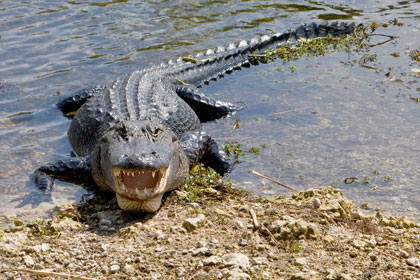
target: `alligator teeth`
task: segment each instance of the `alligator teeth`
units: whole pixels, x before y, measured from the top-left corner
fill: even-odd
[[[155,178],[155,173],[157,173],[153,171],[152,173],[152,177]]]

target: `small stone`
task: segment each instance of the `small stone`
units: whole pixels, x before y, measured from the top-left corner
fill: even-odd
[[[112,225],[112,221],[108,219],[105,218],[101,218],[99,224],[101,225],[110,226]]]
[[[272,279],[270,272],[266,271],[263,271],[261,275],[263,279]]]
[[[354,208],[350,210],[350,218],[356,220],[362,220],[367,218],[368,217],[359,210],[360,209]]]
[[[238,253],[231,253],[233,254],[229,254],[223,255],[222,259],[225,266],[231,266],[238,267],[244,269],[248,269],[249,267],[249,259],[246,255]]]
[[[32,257],[28,255],[25,255],[23,258],[24,262],[26,266],[33,266],[35,263]]]
[[[376,261],[377,260],[377,256],[373,253],[371,253],[370,252],[369,257],[371,260],[372,261]]]
[[[400,256],[404,258],[408,258],[409,257],[409,253],[403,250],[400,251]]]
[[[248,240],[244,239],[242,239],[239,241],[239,245],[242,246],[247,246],[248,244]]]
[[[207,247],[203,247],[192,251],[192,256],[204,255],[208,255],[209,249]]]
[[[303,266],[307,264],[307,259],[303,257],[299,257],[295,259],[295,264],[298,265]]]
[[[377,244],[376,240],[373,238],[372,238],[368,240],[367,239],[366,243],[369,247],[374,248]]]
[[[177,267],[176,269],[176,273],[177,277],[183,277],[185,274],[186,273],[186,269],[182,267]]]
[[[108,244],[105,243],[100,245],[102,250],[105,251],[107,251],[110,247],[112,245]]]
[[[261,244],[258,244],[256,247],[257,250],[261,252],[266,250],[266,249],[265,245]]]
[[[124,267],[124,272],[128,274],[133,274],[135,273],[135,269],[134,266],[130,265],[131,264],[126,264]]]
[[[317,209],[318,208],[321,206],[321,202],[319,198],[315,198],[312,202],[313,208]]]
[[[213,256],[203,259],[203,265],[206,266],[210,266],[217,265],[222,262],[221,258],[217,256]]]
[[[355,248],[359,249],[364,247],[366,246],[366,242],[362,241],[363,240],[354,239],[352,244]]]
[[[119,271],[120,270],[120,266],[116,264],[112,265],[111,264],[110,271],[111,273],[115,273]]]
[[[196,245],[197,248],[206,247],[208,245],[207,242],[203,241],[198,241]]]
[[[244,228],[244,224],[239,220],[235,220],[234,223],[236,229],[242,229]]]
[[[408,258],[406,261],[408,265],[420,268],[420,259],[416,257],[411,257],[413,258]]]
[[[349,254],[350,257],[353,258],[357,257],[359,253],[358,252],[358,251],[354,249],[350,251]]]
[[[156,236],[157,240],[159,240],[159,241],[167,239],[167,235],[163,233],[160,234]]]
[[[249,280],[251,279],[249,275],[248,274],[241,271],[242,270],[235,269],[233,270],[229,270],[226,274],[227,278],[225,279],[230,280]]]
[[[317,274],[319,274],[315,271],[308,271],[306,272],[301,272],[291,275],[290,280],[307,280],[318,279]]]
[[[41,251],[45,252],[46,251],[50,251],[51,249],[51,248],[50,244],[44,243],[42,243],[41,246]]]
[[[215,239],[217,238],[212,238],[210,241],[211,244],[215,245],[219,243],[219,240]]]
[[[205,217],[203,214],[198,214],[196,218],[190,218],[186,219],[183,223],[183,227],[188,231],[192,231],[194,230],[204,221]]]
[[[265,257],[256,257],[252,259],[252,263],[256,265],[267,265],[268,263],[268,259]]]

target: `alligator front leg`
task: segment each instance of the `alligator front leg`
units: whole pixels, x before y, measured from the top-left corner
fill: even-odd
[[[93,182],[91,171],[90,158],[86,157],[74,157],[64,160],[60,160],[54,163],[48,164],[39,168],[35,172],[35,181],[38,187],[43,191],[47,193],[51,191],[54,183],[54,179],[61,179],[67,181],[76,183],[80,183]]]
[[[108,87],[104,85],[100,85],[90,88],[83,89],[76,92],[73,95],[66,98],[57,103],[58,108],[64,113],[62,114],[68,115],[69,113],[77,111],[86,101],[88,99],[99,92],[100,92]]]
[[[176,92],[184,101],[190,105],[199,118],[201,122],[205,122],[221,118],[226,116],[232,113],[241,110],[246,106],[243,104],[235,104],[223,101],[215,100],[212,99],[199,92],[197,88],[193,86],[187,86],[183,85],[176,88]]]
[[[202,131],[198,132],[190,132],[181,138],[181,145],[190,160],[190,164],[191,166],[196,164],[201,161],[204,165],[209,166],[217,172],[222,175],[229,173],[231,169],[231,163],[229,158],[223,150],[219,146],[207,133]]]

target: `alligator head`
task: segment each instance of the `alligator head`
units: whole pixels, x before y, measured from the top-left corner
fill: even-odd
[[[184,182],[189,170],[189,161],[179,142],[177,135],[169,128],[161,123],[150,121],[132,121],[124,120],[111,127],[96,144],[91,156],[92,174],[97,184],[103,188],[116,193],[117,201],[120,208],[127,211],[142,212],[154,212],[160,207],[163,194],[167,191],[177,188]]]

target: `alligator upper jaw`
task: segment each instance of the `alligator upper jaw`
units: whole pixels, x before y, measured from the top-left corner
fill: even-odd
[[[114,181],[115,191],[119,194],[133,200],[145,200],[162,193],[165,191],[167,182],[168,168],[164,168],[156,170],[144,169],[133,169],[113,168],[114,177]]]

